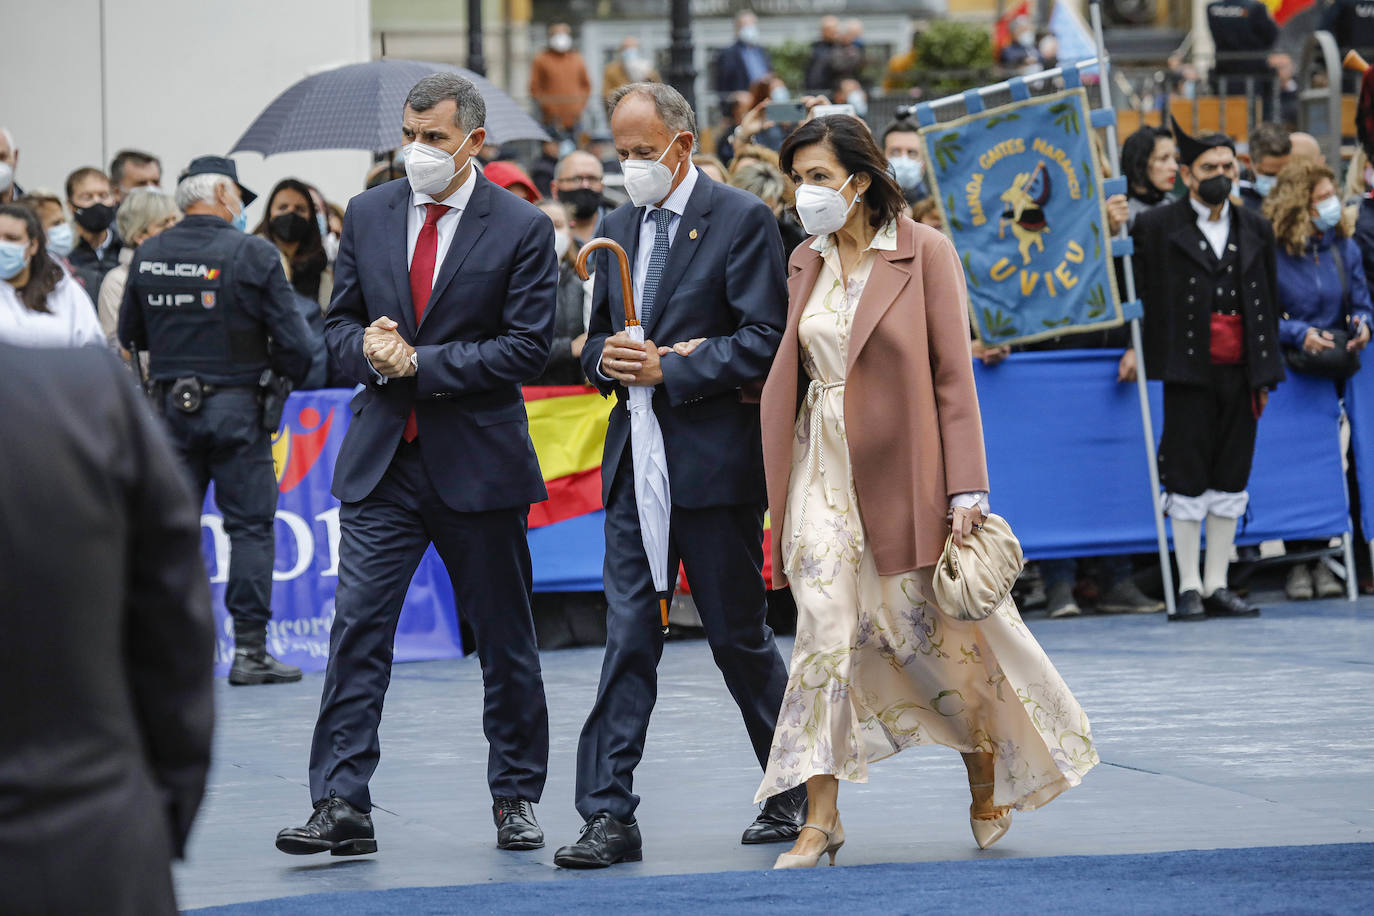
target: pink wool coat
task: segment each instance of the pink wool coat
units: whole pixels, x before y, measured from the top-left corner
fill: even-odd
[[[894,251],[879,251],[854,316],[844,395],[846,431],[859,510],[878,573],[886,577],[934,565],[945,544],[950,496],[989,489],[980,413],[972,366],[966,288],[961,262],[951,242],[936,230],[900,216]],[[800,368],[799,319],[824,265],[820,253],[803,243],[789,259],[789,311],[784,336],[762,393],[761,422],[765,469],[771,517],[774,588],[785,586],[782,557],[795,425],[809,379]]]

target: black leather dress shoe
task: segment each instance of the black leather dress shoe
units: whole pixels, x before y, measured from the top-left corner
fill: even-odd
[[[604,868],[619,862],[636,862],[642,860],[642,842],[637,822],[621,823],[608,813],[600,812],[587,821],[577,842],[556,850],[553,863],[558,867],[583,869]]]
[[[1180,594],[1175,607],[1175,613],[1169,617],[1170,622],[1193,622],[1205,620],[1207,616],[1204,610],[1202,597],[1198,591],[1191,589]]]
[[[1248,603],[1226,587],[1217,590],[1203,600],[1206,616],[1210,618],[1243,618],[1256,617],[1260,615],[1260,609]]]
[[[301,669],[281,662],[267,652],[265,646],[247,647],[240,647],[236,649],[229,677],[229,683],[236,686],[281,683],[294,683],[302,680],[303,675]]]
[[[795,841],[807,815],[807,797],[805,785],[770,797],[764,802],[759,815],[744,832],[741,839],[741,844],[759,844]]]
[[[499,797],[493,799],[493,818],[497,828],[497,846],[505,850],[528,850],[542,848],[545,843],[544,833],[535,819],[532,802],[515,797]]]
[[[378,849],[370,814],[359,811],[342,798],[330,797],[317,802],[313,813],[304,826],[284,828],[277,836],[276,847],[282,852],[294,855],[307,855],[326,851],[335,856],[342,856],[375,853]]]

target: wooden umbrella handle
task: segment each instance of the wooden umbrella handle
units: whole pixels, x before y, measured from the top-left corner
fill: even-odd
[[[1369,68],[1369,64],[1358,51],[1351,49],[1345,56],[1343,60],[1343,65],[1344,69],[1349,70],[1363,74]]]
[[[608,249],[616,255],[619,265],[626,326],[637,326],[639,322],[635,313],[628,256],[622,246],[611,238],[597,237],[584,244],[577,255],[575,267],[579,277],[585,280],[590,276],[585,265],[591,252],[598,249]]]

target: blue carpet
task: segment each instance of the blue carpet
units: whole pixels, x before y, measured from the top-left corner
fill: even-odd
[[[660,913],[799,913],[823,911],[890,913],[963,913],[992,916],[1008,913],[1346,913],[1369,909],[1374,902],[1374,843],[1337,845],[1268,847],[1105,856],[1000,859],[827,868],[789,872],[751,871],[630,878],[578,875],[559,880],[309,895],[195,910],[201,916],[270,913],[274,916],[350,916],[380,913],[441,914],[478,911],[543,914],[650,909]]]

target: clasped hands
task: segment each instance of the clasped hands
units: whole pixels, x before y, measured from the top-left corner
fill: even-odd
[[[389,379],[408,377],[416,373],[410,357],[416,352],[401,336],[397,330],[397,323],[383,315],[364,330],[363,350],[365,355],[378,373]]]
[[[638,386],[651,387],[663,381],[661,358],[673,352],[684,357],[689,355],[707,338],[695,338],[669,346],[658,346],[651,340],[640,342],[634,341],[623,331],[607,338],[604,344],[601,367],[606,376],[628,386]]]

